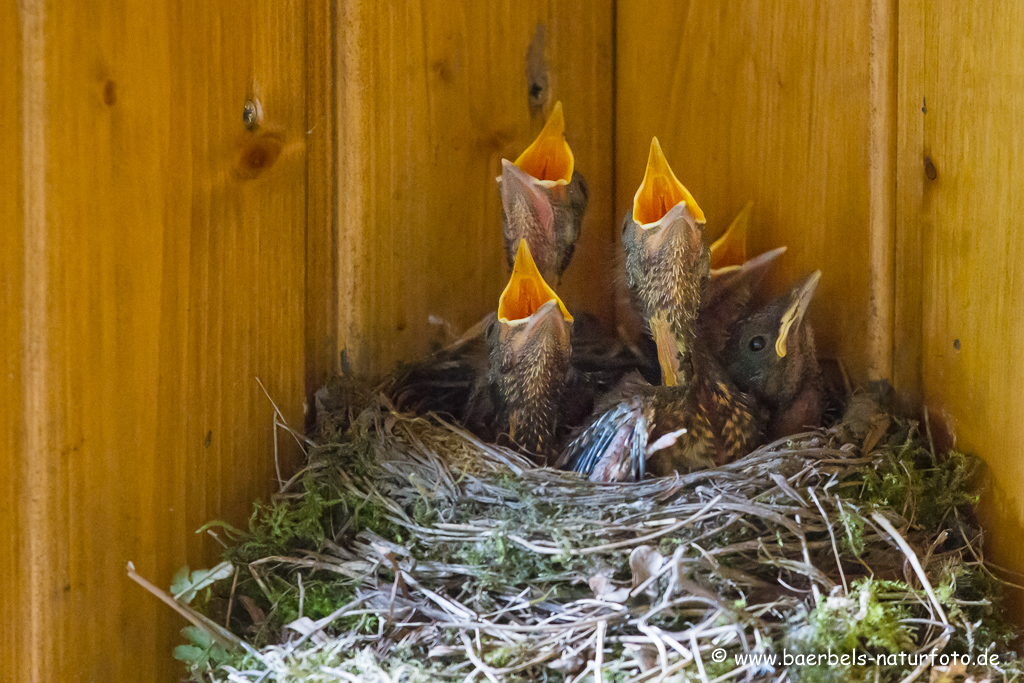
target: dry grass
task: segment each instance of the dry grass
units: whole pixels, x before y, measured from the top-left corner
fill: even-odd
[[[319,398],[328,412],[306,466],[269,505],[257,506],[248,530],[225,528],[230,544],[218,580],[204,585],[205,575],[187,574],[170,601],[194,622],[178,652],[197,681],[345,681],[512,680],[621,681],[832,680],[942,681],[957,673],[977,678],[1014,679],[1018,672],[997,607],[1000,586],[983,563],[979,531],[973,522],[972,460],[956,453],[937,459],[914,425],[875,411],[870,400],[858,399],[850,416],[835,427],[770,444],[725,467],[634,484],[597,484],[535,465],[512,451],[481,442],[468,432],[439,419],[398,414],[384,396],[341,386]],[[859,652],[873,656],[924,653],[999,654],[996,666],[932,667],[908,659],[844,666],[738,664],[738,656],[784,651],[792,655]]]

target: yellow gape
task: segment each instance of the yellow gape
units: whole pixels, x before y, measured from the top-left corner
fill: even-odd
[[[787,309],[782,318],[778,337],[775,344],[775,350],[779,358],[785,357],[787,352],[786,344],[788,336],[793,325],[799,318],[798,312],[800,307],[800,302],[796,301]]]
[[[810,302],[821,276],[821,271],[815,271],[795,294],[795,298],[783,315],[781,320],[778,337],[775,344],[775,350],[779,358],[785,358],[787,351],[787,345],[788,337],[794,325],[802,319]]]
[[[556,300],[560,310],[566,321],[570,323],[574,320],[558,296],[542,277],[530,252],[526,240],[520,240],[515,262],[510,279],[499,300],[498,317],[501,322],[514,324],[527,319],[548,301]]]
[[[642,226],[658,222],[674,207],[681,202],[685,202],[691,213],[698,223],[705,223],[705,216],[693,197],[674,174],[663,153],[658,139],[654,137],[651,144],[646,172],[643,181],[634,198],[632,217],[635,222]]]
[[[657,356],[662,375],[662,385],[667,386],[678,386],[680,382],[680,359],[685,351],[672,332],[665,313],[659,312],[649,320],[649,325],[657,350]]]
[[[536,139],[515,161],[515,165],[533,177],[549,185],[570,183],[574,169],[574,156],[565,138],[565,124],[562,106],[560,100],[555,105],[544,127]]]

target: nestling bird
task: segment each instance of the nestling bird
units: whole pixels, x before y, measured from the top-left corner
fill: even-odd
[[[547,282],[556,283],[570,262],[579,235],[588,197],[585,179],[575,168],[574,156],[565,138],[565,123],[561,102],[557,102],[539,137],[513,162],[502,159],[502,174],[499,179],[502,202],[503,232],[509,269],[513,266],[520,240],[527,240],[541,274]]]
[[[820,271],[816,271],[788,293],[775,299],[736,325],[726,345],[724,359],[730,375],[738,386],[756,396],[769,413],[767,435],[770,440],[820,425],[825,398],[824,383],[816,354],[812,330],[804,317],[821,276]]]
[[[713,272],[701,303],[698,318],[698,335],[704,346],[720,360],[728,337],[736,323],[750,313],[750,305],[774,261],[786,251],[786,247],[780,247],[748,260],[737,266],[728,266]]]
[[[786,251],[786,247],[780,247],[736,264],[725,265],[717,269],[712,268],[705,292],[702,298],[698,315],[697,334],[704,348],[710,352],[721,362],[726,341],[736,323],[751,312],[750,307],[764,278],[775,261]],[[736,227],[742,219],[742,213],[721,239],[711,247],[721,243],[722,239],[738,239],[736,235],[745,234],[745,229],[737,232]],[[638,343],[648,357],[653,358],[655,351],[653,340],[643,337]],[[732,245],[729,252],[730,258],[745,258],[746,248],[739,249],[739,245]],[[743,212],[749,211],[750,204]],[[718,256],[723,257],[721,250]]]
[[[721,236],[710,247],[711,267],[709,285],[701,304],[698,335],[719,359],[727,338],[733,326],[750,312],[750,305],[770,267],[779,256],[786,251],[786,247],[780,247],[749,259],[747,245],[753,202],[748,202]]]
[[[624,220],[623,243],[625,248],[627,282],[643,318],[647,320],[657,347],[663,387],[651,387],[638,382],[624,391],[621,400],[597,418],[563,453],[558,463],[589,476],[634,478],[648,468],[657,475],[721,464],[746,454],[760,437],[761,413],[754,399],[738,390],[711,354],[697,340],[698,314],[709,274],[709,251],[703,240],[704,214],[667,163],[657,138],[653,138],[644,180],[634,198],[633,208]],[[638,431],[645,431],[653,446],[643,445]],[[644,466],[634,461],[643,454]]]
[[[570,327],[573,319],[562,302],[540,274],[526,240],[521,239],[509,282],[499,300],[496,323],[488,332],[490,360],[487,378],[495,406],[495,430],[500,440],[506,437],[512,445],[528,453],[546,457],[557,451],[556,436],[564,391],[570,370]]]

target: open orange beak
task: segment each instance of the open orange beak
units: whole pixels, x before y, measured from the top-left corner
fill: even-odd
[[[723,268],[743,265],[747,259],[747,241],[750,218],[752,212],[753,202],[748,202],[727,229],[710,247],[711,270],[718,270]]]
[[[654,137],[651,144],[647,167],[643,181],[634,198],[632,217],[635,222],[644,228],[652,227],[668,214],[670,210],[680,203],[684,203],[698,224],[705,224],[705,216],[690,193],[677,178],[666,160],[658,139]]]
[[[572,323],[573,319],[558,296],[542,277],[530,252],[526,240],[520,240],[518,249],[511,277],[499,300],[498,317],[501,322],[512,325],[525,323],[548,302],[556,302],[557,308],[567,323]]]
[[[561,102],[559,100],[555,105],[544,127],[536,139],[514,162],[517,167],[545,185],[568,184],[571,180],[574,169],[574,156],[565,139],[565,121]]]

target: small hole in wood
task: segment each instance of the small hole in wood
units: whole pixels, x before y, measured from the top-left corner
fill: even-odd
[[[954,339],[953,344],[954,349],[958,351],[961,349],[961,343],[959,339]]]
[[[543,24],[538,24],[528,49],[527,54],[528,102],[531,117],[536,118],[543,117],[546,102],[549,94],[548,85],[549,81],[548,66],[545,56],[545,28]]]
[[[254,130],[259,127],[260,111],[260,107],[257,100],[253,99],[246,101],[243,110],[243,122],[247,130]]]

